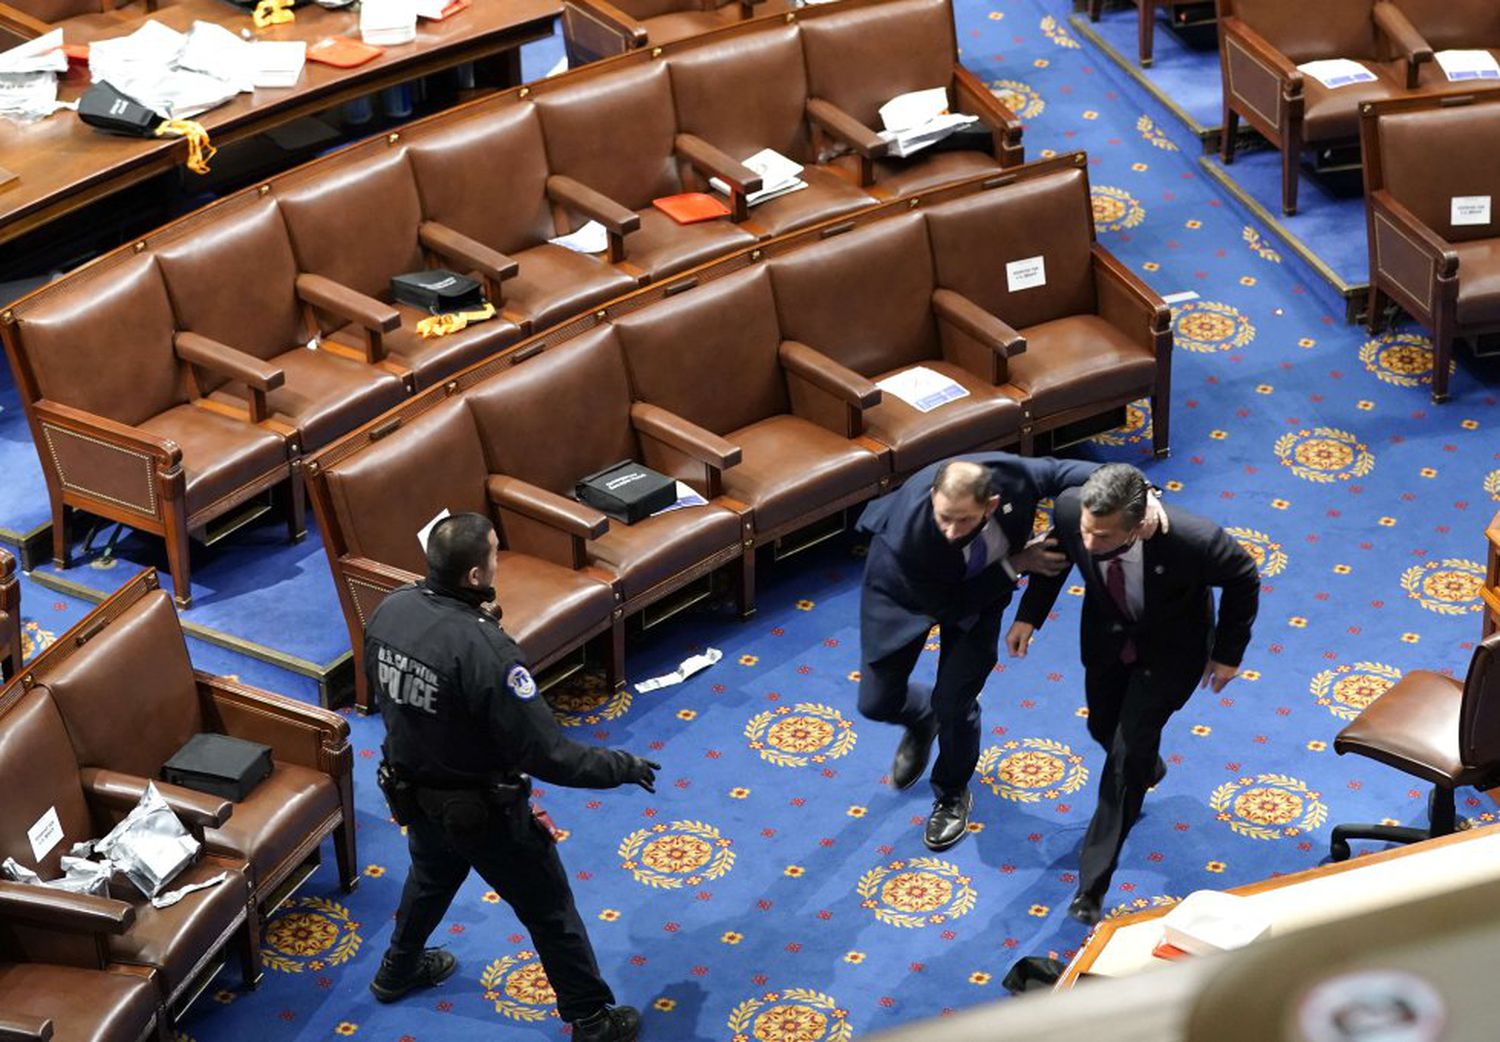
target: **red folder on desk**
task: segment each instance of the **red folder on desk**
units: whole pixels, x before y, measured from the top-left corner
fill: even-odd
[[[654,199],[652,204],[679,224],[690,224],[729,215],[732,211],[714,196],[704,193],[692,192]]]

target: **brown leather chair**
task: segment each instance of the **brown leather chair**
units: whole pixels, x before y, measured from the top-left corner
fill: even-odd
[[[158,997],[148,978],[122,969],[108,970],[45,963],[0,961],[0,1042],[38,1042],[84,1040],[91,1042],[144,1042],[149,1038],[170,1042],[169,1020],[158,1012]]]
[[[1172,342],[1169,308],[1136,276],[1095,241],[1088,181],[1081,155],[1073,168],[924,209],[936,264],[936,283],[975,304],[1024,344],[1024,353],[1012,354],[996,377],[1006,381],[1023,403],[1021,451],[1029,454],[1036,436],[1150,396],[1152,407],[1153,443],[1157,457],[1168,454]],[[1042,257],[1045,275],[1044,285],[1010,291],[1007,264]]]
[[[199,355],[248,359],[243,365],[263,364],[284,373],[284,383],[266,396],[267,409],[275,420],[297,430],[302,453],[313,452],[406,398],[402,378],[331,342],[312,351],[306,348],[318,330],[307,319],[312,302],[339,294],[321,275],[299,275],[286,229],[274,197],[240,197],[237,204],[197,215],[169,228],[157,242],[155,251],[176,315],[178,345]],[[211,369],[192,366],[199,390],[209,400],[244,409],[247,396],[243,385],[227,382]]]
[[[868,207],[878,200],[830,167],[820,166],[812,144],[806,110],[808,91],[799,26],[757,26],[755,31],[724,35],[672,55],[669,65],[680,133],[699,139],[739,163],[768,147],[804,166],[802,177],[809,187],[745,208],[743,192],[734,192],[732,203],[743,226],[761,237],[780,235]],[[710,190],[703,175],[689,169],[684,175],[696,190]]]
[[[322,277],[314,303],[320,333],[330,349],[339,344],[376,364],[385,359],[411,374],[408,381],[416,389],[431,386],[518,340],[523,330],[504,314],[444,337],[422,338],[414,327],[428,312],[390,300],[390,278],[436,266],[479,274],[494,292],[517,266],[488,247],[424,220],[421,201],[404,146],[395,135],[351,149],[279,180],[274,190],[290,236],[300,272]],[[305,275],[301,281],[305,293],[312,289]]]
[[[652,200],[685,191],[678,163],[680,153],[670,76],[665,62],[606,67],[597,75],[577,75],[563,83],[539,85],[534,95],[541,119],[551,171],[582,186],[584,192],[571,191],[562,199],[576,216],[599,220],[624,242],[624,270],[636,272],[642,280],[658,280],[755,242],[754,235],[723,218],[682,225],[652,205]],[[712,168],[712,172],[759,188],[758,177],[726,157],[704,150],[685,156]]]
[[[96,20],[101,13],[108,12],[119,6],[131,6],[128,1],[118,5],[111,0],[13,0],[0,3],[0,50],[7,49],[27,40],[34,39],[76,20]],[[158,5],[157,0],[143,0],[139,8],[143,15],[154,12]]]
[[[7,551],[0,548],[0,681],[8,680],[22,666],[22,618],[20,612],[20,584],[15,572],[15,558]]]
[[[514,261],[517,271],[494,289],[490,298],[531,332],[540,331],[636,288],[637,279],[596,256],[584,255],[548,242],[557,234],[549,185],[554,190],[567,179],[550,177],[540,122],[533,103],[509,97],[482,105],[463,119],[454,119],[417,131],[408,137],[409,153],[429,230],[439,227],[461,234],[497,252],[503,267]]]
[[[1431,331],[1434,357],[1432,397],[1436,403],[1447,399],[1454,337],[1500,330],[1500,228],[1493,213],[1489,223],[1453,225],[1452,201],[1457,196],[1500,196],[1500,175],[1492,159],[1500,143],[1500,91],[1457,97],[1400,100],[1367,107],[1362,116],[1370,280],[1367,320],[1372,333],[1384,324],[1388,302],[1394,301]]]
[[[719,437],[742,450],[741,463],[723,473],[724,494],[750,508],[757,542],[779,537],[877,494],[889,483],[885,446],[862,438],[863,410],[879,403],[881,394],[869,381],[802,345],[785,342],[778,325],[769,271],[762,266],[722,278],[614,321],[624,347],[634,397],[679,419]],[[844,414],[831,418],[818,406],[808,407],[805,384],[838,398]]]
[[[1350,857],[1349,839],[1409,843],[1452,833],[1456,825],[1454,790],[1465,785],[1488,790],[1500,782],[1500,636],[1490,636],[1475,647],[1466,678],[1461,682],[1449,676],[1423,670],[1411,671],[1366,708],[1336,736],[1334,747],[1337,754],[1354,753],[1373,759],[1433,784],[1428,828],[1365,824],[1335,825],[1331,841],[1331,858],[1338,862]]]
[[[810,91],[807,112],[814,126],[814,142],[821,154],[844,153],[836,162],[852,180],[864,187],[875,186],[883,198],[907,196],[943,183],[1021,163],[1021,123],[1012,111],[999,101],[978,77],[958,63],[956,37],[948,0],[896,0],[876,6],[837,6],[825,16],[800,21]],[[886,144],[874,133],[881,125],[877,110],[886,102],[905,92],[940,87],[947,88],[951,110],[975,114],[992,133],[992,150],[918,153],[912,159],[885,159]]]
[[[769,261],[782,336],[873,382],[917,366],[934,370],[963,386],[968,395],[925,413],[888,393],[864,411],[864,433],[889,446],[892,469],[901,478],[930,463],[958,453],[990,450],[1018,441],[1023,409],[1004,389],[1009,351],[1026,346],[1014,332],[958,293],[936,286],[931,248],[922,214],[914,213],[881,220]],[[825,408],[842,419],[843,401],[809,388],[809,398],[825,397]]]
[[[1500,59],[1500,7],[1489,0],[1391,0],[1432,51],[1478,49],[1487,50]],[[1471,80],[1450,83],[1436,61],[1424,58],[1419,68],[1417,87],[1424,92],[1460,90],[1464,92],[1493,87],[1495,81]]]
[[[1481,597],[1484,607],[1482,629],[1483,635],[1487,637],[1500,631],[1500,512],[1497,512],[1486,530],[1487,550],[1486,578],[1481,590]]]
[[[563,34],[569,65],[576,66],[638,48],[662,45],[759,16],[773,16],[793,9],[790,0],[613,0],[565,0],[563,7]]]
[[[1204,0],[1133,0],[1137,9],[1138,27],[1138,61],[1144,68],[1153,65],[1154,39],[1157,10],[1165,10],[1170,18],[1186,18],[1186,9],[1204,6]],[[1087,10],[1090,21],[1097,22],[1101,16],[1105,0],[1088,0]]]
[[[0,880],[0,951],[10,961],[59,962],[97,970],[117,966],[137,968],[153,982],[159,1003],[177,1016],[196,993],[232,943],[238,955],[243,979],[252,986],[260,977],[259,921],[243,861],[209,852],[175,878],[173,886],[204,882],[224,872],[226,880],[166,908],[156,908],[118,874],[107,898]],[[99,769],[79,770],[63,718],[45,684],[24,686],[17,680],[0,694],[0,787],[7,795],[0,803],[0,860],[11,857],[46,880],[60,875],[59,858],[77,842],[100,837],[138,801],[146,780]],[[234,807],[230,802],[162,783],[157,788],[187,827],[201,837],[204,829],[225,825]],[[63,829],[60,841],[41,859],[35,857],[26,831],[53,809]],[[84,621],[55,646],[64,648],[91,623]]]
[[[0,325],[37,445],[51,500],[54,561],[67,568],[70,552],[67,509],[72,506],[165,538],[177,602],[190,604],[190,535],[201,535],[207,525],[289,480],[288,523],[293,539],[302,535],[304,503],[297,431],[268,417],[266,396],[284,383],[284,371],[239,353],[199,351],[197,341],[180,339],[159,264],[151,252],[113,254],[11,306]],[[247,387],[249,408],[206,399],[187,370],[190,362]]]
[[[741,613],[753,610],[753,555],[741,549],[752,533],[737,504],[721,495],[724,473],[740,461],[740,448],[724,439],[669,417],[655,405],[633,403],[620,342],[613,329],[605,326],[544,352],[534,359],[501,372],[469,390],[465,396],[478,426],[490,473],[486,487],[504,530],[507,546],[545,556],[547,543],[559,540],[558,522],[577,532],[604,531],[583,544],[589,564],[614,576],[619,608],[628,616],[670,595],[701,576],[740,561]],[[578,479],[624,460],[638,460],[670,474],[683,471],[683,480],[710,501],[708,505],[675,510],[630,524],[606,519],[600,512],[572,498]],[[538,403],[546,403],[546,423],[538,423]]]
[[[208,850],[245,861],[256,904],[267,913],[318,865],[321,842],[332,835],[341,884],[347,891],[357,884],[352,762],[347,722],[335,713],[192,669],[179,619],[152,571],[141,574],[91,612],[72,641],[58,643],[30,666],[28,675],[48,689],[65,723],[81,770],[141,778],[159,778],[164,764],[194,733],[222,733],[272,747],[273,773],[234,807],[232,818],[205,831]]]
[[[1304,147],[1324,149],[1351,144],[1358,139],[1360,109],[1366,103],[1403,96],[1414,86],[1419,63],[1430,58],[1431,50],[1397,8],[1385,0],[1324,0],[1311,18],[1305,0],[1218,0],[1224,115],[1221,155],[1225,164],[1233,162],[1239,122],[1242,118],[1281,151],[1283,212],[1296,213],[1299,163]],[[1361,61],[1377,77],[1373,81],[1329,89],[1296,68],[1305,62],[1342,57]]]
[[[418,531],[441,510],[492,514],[485,484],[489,470],[473,416],[464,400],[452,398],[433,406],[430,395],[352,437],[323,456],[309,478],[316,512],[327,520],[322,530],[355,648],[362,648],[364,623],[390,590],[420,580],[427,570]],[[539,670],[566,657],[618,624],[612,576],[586,564],[583,536],[569,532],[570,544],[545,557],[517,551],[502,543],[496,585],[506,631],[519,643],[531,667]],[[363,670],[356,669],[356,704],[367,708],[372,704]],[[609,661],[612,682],[624,680],[620,662],[613,656]],[[370,443],[379,443],[380,452],[359,452]],[[617,636],[611,645],[618,653],[623,641]]]

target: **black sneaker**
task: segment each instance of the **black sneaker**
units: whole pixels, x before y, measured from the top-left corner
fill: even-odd
[[[453,974],[457,966],[457,959],[445,949],[430,948],[423,951],[414,969],[407,974],[399,975],[394,971],[388,953],[382,960],[380,969],[370,985],[370,989],[379,1002],[386,1003],[392,1002],[414,990],[439,984]]]
[[[638,1010],[629,1006],[606,1006],[591,1016],[572,1022],[572,1042],[633,1042],[639,1037],[640,1017]]]

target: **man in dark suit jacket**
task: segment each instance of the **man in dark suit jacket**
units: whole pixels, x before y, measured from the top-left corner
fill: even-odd
[[[1068,912],[1089,925],[1097,921],[1123,842],[1140,813],[1145,794],[1166,772],[1158,753],[1163,726],[1201,685],[1218,692],[1237,675],[1257,611],[1260,580],[1253,558],[1215,523],[1184,511],[1167,509],[1168,525],[1151,538],[1140,532],[1149,487],[1142,472],[1125,464],[1110,464],[1096,470],[1082,487],[1057,497],[1053,533],[1086,582],[1080,635],[1090,733],[1108,754],[1100,778],[1099,801],[1081,850],[1079,887]],[[1068,574],[1065,569],[1055,575],[1032,578],[1005,641],[1012,657],[1024,656],[1035,629],[1043,624]],[[1216,622],[1212,588],[1222,589]]]
[[[857,528],[872,535],[862,591],[859,711],[869,719],[903,725],[907,729],[892,765],[891,784],[899,790],[913,785],[924,772],[935,736],[940,750],[931,778],[936,798],[923,838],[933,851],[949,848],[965,835],[971,801],[967,785],[978,761],[981,729],[978,696],[997,658],[1001,619],[1021,573],[1066,568],[1066,560],[1051,546],[1031,542],[1037,501],[1083,482],[1096,464],[990,453],[956,458],[918,471],[899,489],[869,505]],[[941,626],[941,646],[935,687],[907,684],[933,625]]]

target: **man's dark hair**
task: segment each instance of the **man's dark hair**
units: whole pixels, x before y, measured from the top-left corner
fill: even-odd
[[[1141,523],[1145,516],[1149,486],[1145,474],[1129,464],[1113,463],[1104,465],[1092,473],[1080,490],[1080,505],[1095,516],[1104,516],[1122,512],[1126,527],[1132,529]]]
[[[426,560],[429,576],[445,586],[460,587],[471,568],[485,568],[489,553],[489,534],[493,529],[492,521],[482,514],[469,512],[454,514],[437,523],[429,533],[426,549]]]
[[[972,461],[960,460],[948,460],[939,466],[932,483],[932,491],[941,492],[950,498],[967,497],[981,504],[986,504],[996,493],[989,468]]]

